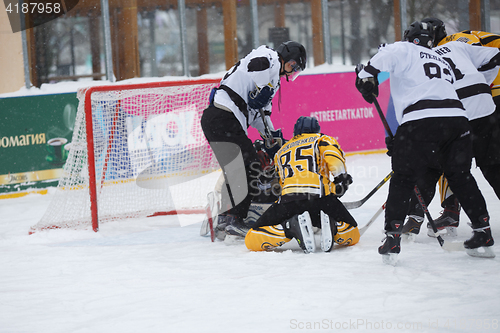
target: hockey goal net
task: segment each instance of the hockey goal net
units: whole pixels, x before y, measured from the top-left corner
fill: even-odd
[[[196,80],[172,81],[124,85],[99,86],[78,90],[79,105],[68,157],[54,197],[42,219],[30,229],[30,234],[38,230],[60,228],[92,228],[97,231],[100,223],[127,218],[132,218],[163,214],[188,213],[202,213],[206,204],[206,196],[214,187],[217,180],[219,165],[203,134],[200,124],[201,113],[208,105],[208,100],[211,89],[217,86],[221,79],[200,79]]]

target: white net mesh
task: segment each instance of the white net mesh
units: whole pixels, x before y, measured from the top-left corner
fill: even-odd
[[[214,82],[200,84],[193,80],[192,84],[154,88],[126,89],[99,92],[95,91],[91,94],[92,108],[92,118],[98,216],[99,223],[123,218],[148,216],[156,213],[201,208],[206,205],[206,194],[213,190],[218,174],[219,166],[205,138],[200,125],[200,120],[203,110],[207,107],[210,90],[218,84]],[[68,158],[54,198],[40,222],[32,227],[32,231],[51,228],[64,228],[87,227],[91,225],[86,121],[85,110],[85,89],[78,92],[79,106]]]

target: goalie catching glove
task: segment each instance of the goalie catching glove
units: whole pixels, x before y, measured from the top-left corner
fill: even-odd
[[[366,101],[371,104],[373,103],[375,98],[378,97],[379,92],[378,89],[378,81],[376,77],[359,78],[359,73],[364,69],[364,65],[358,64],[355,69],[357,77],[356,78],[356,84],[355,82],[356,87]]]
[[[353,180],[351,175],[347,173],[343,173],[334,178],[335,190],[335,195],[338,197],[342,197],[348,189],[349,185],[352,184]]]

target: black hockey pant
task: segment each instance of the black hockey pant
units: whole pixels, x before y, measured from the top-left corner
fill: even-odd
[[[396,133],[392,158],[392,166],[394,173],[390,183],[386,209],[385,224],[385,231],[392,231],[390,221],[404,221],[409,207],[409,199],[413,195],[415,184],[422,186],[421,192],[427,205],[434,193],[437,180],[443,172],[447,178],[450,187],[457,197],[474,226],[478,225],[481,217],[488,214],[485,201],[473,177],[470,172],[472,156],[472,143],[470,135],[471,129],[466,117],[436,117],[407,122],[399,127]]]
[[[259,175],[258,160],[257,154],[252,142],[247,136],[236,117],[231,112],[220,109],[214,106],[209,106],[204,112],[201,119],[201,125],[204,133],[223,171],[226,183],[222,189],[222,211],[240,218],[246,218],[252,199],[252,193],[256,193],[250,189],[250,184],[256,184],[255,181]],[[240,152],[243,161],[239,161],[239,156]]]
[[[356,228],[357,224],[355,220],[338,198],[333,195],[329,195],[321,198],[315,197],[307,199],[297,200],[279,203],[275,203],[268,208],[256,222],[252,229],[260,227],[280,224],[293,217],[294,215],[301,214],[307,210],[310,214],[313,226],[320,227],[320,219],[319,215],[321,210],[331,218],[338,222],[345,222]]]

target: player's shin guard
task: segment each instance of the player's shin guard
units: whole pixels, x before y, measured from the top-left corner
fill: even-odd
[[[245,238],[245,244],[248,249],[252,251],[265,251],[274,249],[290,241],[291,239],[286,237],[282,225],[277,225],[275,226],[267,226],[255,228],[250,229],[247,234]]]
[[[342,222],[337,222],[337,227],[336,225],[337,232],[334,238],[334,242],[342,246],[349,246],[354,245],[358,243],[360,238],[360,234],[359,230],[357,226],[355,227],[345,222],[341,221]]]

